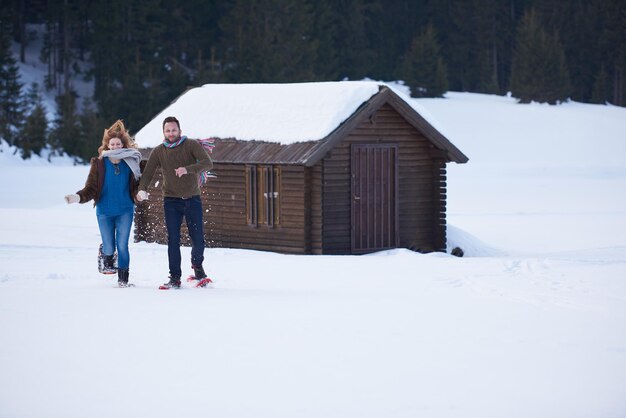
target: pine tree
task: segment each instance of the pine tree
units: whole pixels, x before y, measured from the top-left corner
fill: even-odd
[[[510,85],[512,94],[524,103],[535,101],[553,103],[567,99],[570,94],[569,76],[563,49],[557,36],[551,36],[543,29],[535,11],[532,10],[526,13],[519,26],[517,36],[517,42],[513,59]]]
[[[19,145],[22,151],[22,157],[25,159],[30,158],[31,154],[34,153],[39,155],[42,149],[46,146],[48,139],[48,122],[46,112],[40,92],[39,87],[37,83],[33,83],[29,89],[27,94],[28,100],[29,112],[19,136]]]
[[[571,81],[571,98],[580,101],[590,101],[594,80],[598,73],[602,64],[606,63],[607,55],[613,54],[608,50],[602,51],[602,37],[608,22],[602,20],[600,9],[602,4],[606,4],[607,0],[571,1],[534,0],[533,5],[542,24],[547,33],[558,35],[564,50]]]
[[[600,16],[600,22],[598,31],[600,34],[597,48],[602,59],[597,61],[604,63],[610,82],[611,94],[609,100],[610,103],[621,106],[626,106],[626,3],[622,0],[596,0],[592,2],[596,7]]]
[[[92,104],[91,100],[85,99],[83,103],[83,107],[82,111],[78,117],[78,136],[81,140],[79,142],[79,147],[76,152],[83,159],[88,160],[89,158],[97,155],[97,150],[101,143],[104,124]]]
[[[608,73],[603,65],[597,75],[594,83],[591,100],[592,103],[604,104],[608,102],[612,99],[611,90],[611,84]]]
[[[83,158],[87,157],[80,154],[82,147],[79,126],[77,117],[76,102],[77,94],[73,91],[69,91],[68,93],[60,95],[56,97],[57,111],[57,116],[54,121],[54,125],[50,135],[50,141],[54,149],[65,152],[79,158]]]
[[[286,82],[309,81],[315,78],[313,70],[317,51],[317,42],[312,38],[313,20],[312,9],[308,1],[294,0],[236,0],[232,9],[219,24],[225,36],[222,47],[225,52],[224,72],[227,81],[246,82]]]
[[[366,35],[371,46],[374,58],[369,66],[370,77],[380,80],[395,80],[402,78],[398,71],[405,55],[415,37],[430,22],[429,15],[425,13],[429,0],[395,0],[393,1],[377,1],[367,7],[367,15],[371,16],[366,27]]]
[[[66,1],[55,1],[47,2],[44,17],[46,30],[44,35],[44,39],[43,47],[40,52],[40,60],[48,65],[47,73],[45,77],[45,88],[49,90],[56,89],[57,94],[65,94],[72,88],[70,87],[73,76],[71,69],[75,61],[75,57],[71,46],[74,40],[76,20],[75,10],[78,2]]]
[[[8,142],[14,146],[19,131],[23,122],[25,104],[22,89],[23,84],[20,81],[19,69],[16,60],[13,56],[10,49],[10,40],[7,32],[0,28],[0,135]]]
[[[142,126],[188,86],[192,75],[189,72],[187,46],[182,46],[193,34],[185,20],[190,11],[183,17],[180,4],[173,2],[164,9],[159,0],[112,0],[108,2],[98,2],[95,8],[97,15],[106,15],[108,19],[94,19],[93,26],[92,58],[95,66],[93,71],[95,86],[94,99],[97,104],[98,112],[102,120],[124,119],[136,126]]]
[[[312,31],[312,37],[316,40],[318,48],[317,59],[315,60],[314,67],[315,78],[323,80],[335,80],[340,76],[339,61],[339,55],[337,47],[337,16],[333,11],[334,0],[320,0],[313,2],[313,7],[314,21]]]
[[[425,30],[414,39],[409,51],[406,54],[402,67],[402,73],[405,83],[411,87],[411,95],[414,97],[440,97],[448,90],[446,67],[440,53],[440,47],[437,41],[437,35],[432,25],[428,25]]]
[[[334,3],[336,19],[336,28],[335,40],[338,59],[339,76],[342,78],[359,79],[372,76],[372,68],[377,57],[372,44],[372,37],[379,35],[375,33],[368,37],[368,30],[379,17],[376,13],[378,9],[376,1],[368,0],[345,0]]]
[[[171,50],[180,62],[190,70],[187,75],[191,78],[191,85],[200,85],[213,82],[219,82],[221,78],[221,65],[218,48],[219,28],[219,20],[229,5],[229,1],[207,0],[186,0],[179,3],[175,14],[180,16],[181,24],[174,28],[181,32],[175,38],[176,43],[172,45]],[[176,97],[182,92],[178,90]]]
[[[484,92],[504,92],[508,85],[510,74],[511,50],[515,33],[514,29],[519,18],[518,13],[524,0],[440,0],[429,2],[427,13],[439,35],[438,39],[442,48],[442,55],[447,65],[450,88],[454,90]]]

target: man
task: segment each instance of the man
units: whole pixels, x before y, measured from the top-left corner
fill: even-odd
[[[137,199],[141,201],[148,199],[147,189],[157,168],[162,168],[163,179],[161,187],[163,192],[164,202],[164,214],[168,237],[169,282],[159,287],[163,289],[180,288],[182,271],[181,270],[180,232],[183,216],[186,220],[192,244],[191,262],[195,277],[203,286],[208,280],[202,265],[204,258],[204,245],[203,215],[198,178],[198,174],[212,168],[213,164],[205,149],[195,140],[188,140],[186,136],[181,136],[180,122],[174,117],[167,117],[163,122],[164,141],[152,151],[145,168],[138,188]]]

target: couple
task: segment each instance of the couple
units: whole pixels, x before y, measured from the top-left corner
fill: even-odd
[[[66,203],[85,203],[93,199],[102,240],[102,249],[105,273],[115,273],[114,256],[116,247],[119,258],[117,270],[119,287],[128,287],[130,258],[128,247],[135,203],[149,199],[147,189],[157,168],[161,167],[163,176],[162,188],[164,199],[164,213],[168,236],[169,282],[162,285],[161,289],[180,288],[182,272],[181,268],[180,227],[185,216],[192,244],[191,261],[197,283],[205,286],[209,281],[202,266],[204,258],[204,237],[200,191],[197,175],[212,168],[212,161],[202,145],[181,135],[180,122],[174,117],[167,117],[163,122],[164,141],[153,150],[142,173],[141,155],[120,119],[104,131],[102,144],[98,149],[99,157],[91,159],[91,166],[84,188],[73,194],[65,195]]]

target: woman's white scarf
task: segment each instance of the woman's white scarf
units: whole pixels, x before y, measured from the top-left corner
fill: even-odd
[[[141,154],[138,150],[131,148],[121,148],[119,149],[111,150],[107,150],[102,152],[102,157],[106,157],[125,161],[133,173],[135,180],[139,180],[141,175],[140,168],[139,164],[142,158]]]

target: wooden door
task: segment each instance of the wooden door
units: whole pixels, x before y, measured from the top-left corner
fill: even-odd
[[[397,167],[397,145],[391,144],[352,144],[351,149],[351,192],[352,196],[351,211],[351,227],[352,231],[351,248],[353,254],[366,253],[391,248],[396,248],[398,244],[398,203],[397,186],[398,182]]]

